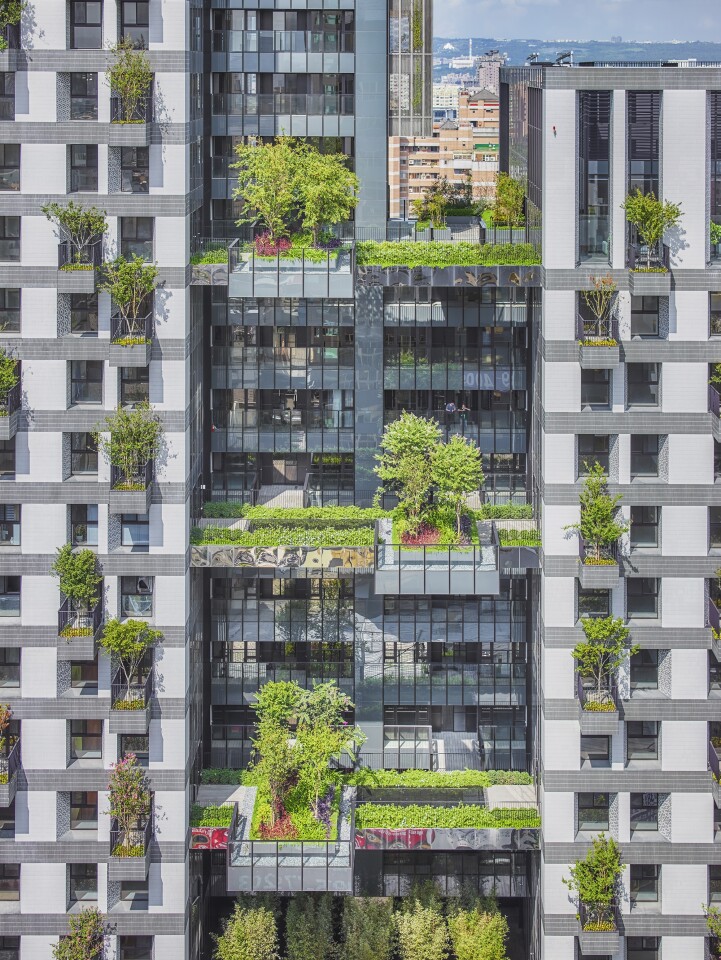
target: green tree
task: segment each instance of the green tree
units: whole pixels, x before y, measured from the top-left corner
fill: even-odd
[[[12,718],[12,710],[9,704],[0,704],[0,747],[4,758],[8,757],[12,745],[10,741],[15,742],[16,738],[10,738],[9,729]],[[3,772],[6,783],[8,775],[7,766]]]
[[[119,851],[115,855],[128,856],[141,855],[133,851],[142,843],[142,826],[151,813],[151,797],[149,783],[144,770],[138,765],[136,756],[130,753],[113,765],[108,786],[109,815],[117,820],[121,836],[118,843]]]
[[[567,525],[564,529],[576,531],[582,539],[585,547],[593,549],[593,558],[596,562],[601,561],[603,550],[616,543],[622,535],[629,530],[629,525],[617,519],[618,508],[622,499],[621,495],[612,496],[608,494],[607,485],[608,481],[604,469],[597,461],[590,465],[586,463],[587,476],[584,481],[584,487],[579,496],[580,506],[580,521],[575,524]]]
[[[291,721],[295,720],[302,693],[301,688],[293,681],[275,681],[263,685],[255,695],[255,711],[260,723],[266,722],[288,727]]]
[[[0,37],[0,51],[8,49],[8,43],[4,34],[6,26],[13,25],[17,25],[20,23],[23,11],[27,5],[25,0],[0,0],[0,30],[4,31]]]
[[[437,490],[441,498],[453,506],[456,514],[456,531],[461,534],[461,517],[468,495],[479,490],[484,481],[480,451],[472,441],[460,436],[454,435],[447,443],[439,445],[434,451],[431,464],[433,485]]]
[[[52,949],[54,960],[99,960],[104,956],[105,936],[105,929],[102,915],[97,908],[89,908],[68,916],[69,934],[61,937]]]
[[[7,405],[7,398],[9,393],[18,383],[20,378],[18,370],[18,360],[7,353],[6,349],[0,349],[0,405]]]
[[[642,243],[646,245],[646,266],[650,268],[652,255],[658,244],[663,238],[666,231],[678,224],[683,214],[680,205],[658,199],[653,192],[643,193],[637,188],[635,192],[627,196],[622,206],[625,211],[628,222],[636,227]]]
[[[357,176],[348,167],[348,158],[341,153],[329,154],[322,154],[314,147],[304,143],[300,158],[301,175],[299,181],[301,213],[303,227],[312,231],[314,244],[318,243],[319,232],[321,228],[334,225],[347,220],[358,203],[359,182]]]
[[[607,617],[603,618],[583,617],[580,622],[586,638],[575,645],[572,651],[572,656],[576,662],[578,671],[582,677],[593,678],[598,695],[604,690],[610,676],[618,670],[628,658],[638,652],[639,647],[629,643],[630,630],[625,626],[621,618]]]
[[[216,937],[215,960],[280,960],[276,913],[262,899],[247,900],[243,899],[235,902],[233,914],[225,921],[222,934]]]
[[[311,798],[311,808],[315,817],[319,820],[319,802],[326,795],[335,775],[331,765],[332,759],[338,759],[346,752],[352,759],[366,739],[360,728],[347,726],[335,728],[320,720],[310,724],[303,724],[298,727],[297,740],[299,752],[298,759],[301,781],[307,785]]]
[[[440,442],[441,432],[437,422],[403,411],[400,418],[386,426],[380,442],[381,451],[376,457],[377,464],[374,470],[387,490],[397,493],[401,508],[414,526],[420,521],[424,502],[428,496],[432,481],[432,462]]]
[[[496,177],[496,196],[494,206],[494,224],[512,227],[521,225],[524,220],[525,185],[522,181],[515,179],[505,172],[499,172]]]
[[[395,915],[398,940],[398,953],[400,960],[445,960],[449,955],[449,942],[447,925],[440,906],[436,904],[425,905],[418,900],[413,900],[407,908]]]
[[[294,896],[289,902],[286,917],[286,942],[287,960],[331,960],[334,955],[332,896],[326,893],[320,894],[311,894],[305,893]]]
[[[623,869],[620,850],[613,839],[602,833],[592,840],[591,847],[583,860],[579,860],[570,868],[570,877],[563,880],[565,884],[577,897],[582,904],[611,905],[619,895],[621,877]]]
[[[298,771],[298,750],[290,744],[288,730],[272,721],[266,720],[258,723],[256,738],[253,743],[259,757],[253,768],[259,779],[267,783],[270,796],[271,818],[271,826],[274,826],[278,819],[283,816],[285,809],[285,801]]]
[[[73,263],[91,263],[90,247],[107,232],[106,212],[94,206],[87,208],[71,200],[64,204],[53,202],[41,207],[42,212],[55,226],[60,240],[66,242],[70,245]]]
[[[106,418],[94,434],[99,449],[112,465],[118,468],[122,474],[120,486],[132,489],[139,485],[145,465],[157,457],[161,448],[163,433],[162,423],[148,402],[140,402],[131,409],[119,407],[114,414]]]
[[[150,94],[153,76],[147,52],[136,49],[132,39],[124,37],[109,48],[114,60],[107,69],[106,78],[112,93],[118,97],[120,105],[119,123],[136,123],[145,121],[145,112],[140,110],[141,101]]]
[[[98,588],[103,579],[97,571],[97,557],[91,549],[74,550],[70,542],[58,548],[56,557],[51,567],[51,574],[58,578],[61,593],[71,601],[74,609],[80,613],[85,613],[98,601]]]
[[[240,144],[236,146],[237,162],[230,167],[238,171],[238,184],[232,195],[243,202],[245,214],[237,221],[238,225],[249,224],[260,224],[269,232],[271,241],[275,243],[281,238],[289,235],[291,224],[298,211],[298,176],[300,153],[296,148],[294,139],[287,137],[277,137],[273,143],[260,143]]]
[[[339,954],[345,960],[393,960],[396,929],[393,913],[393,901],[389,898],[370,898],[350,896],[343,898],[343,913],[341,929],[342,948]]]
[[[130,619],[122,621],[114,618],[106,622],[100,640],[100,644],[108,655],[118,664],[123,675],[125,687],[124,699],[128,702],[131,698],[130,686],[145,656],[162,637],[161,631],[154,630],[144,621]]]
[[[710,937],[712,941],[712,955],[717,957],[720,955],[719,946],[721,939],[721,911],[717,906],[710,905],[703,905],[703,908]]]
[[[130,259],[120,256],[113,261],[104,265],[102,279],[99,285],[99,289],[109,294],[124,320],[129,331],[133,322],[144,317],[148,310],[148,299],[157,286],[158,268],[153,264],[145,264],[141,257],[135,255]]]
[[[420,222],[429,222],[436,228],[445,227],[447,211],[453,199],[453,190],[446,177],[442,177],[427,188],[422,197],[412,202],[413,211]]]
[[[319,724],[334,730],[341,728],[343,724],[343,714],[353,709],[354,704],[349,696],[342,691],[333,681],[319,682],[314,682],[312,688],[301,690],[297,702],[297,710],[296,715],[299,724],[310,726]]]
[[[594,316],[595,336],[606,336],[610,335],[609,322],[611,312],[617,293],[617,286],[611,274],[599,277],[595,276],[590,277],[592,288],[581,293],[589,312]]]
[[[448,919],[448,925],[451,942],[456,960],[507,960],[506,945],[509,929],[506,917],[496,909],[494,912],[487,912],[477,907],[470,910],[458,909],[451,912]]]

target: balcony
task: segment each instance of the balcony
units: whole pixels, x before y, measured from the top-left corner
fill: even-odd
[[[6,24],[1,32],[5,42],[5,49],[0,52],[0,72],[15,72],[18,68],[18,64],[21,58],[20,49],[20,24]]]
[[[0,396],[0,440],[10,440],[16,435],[21,404],[21,384],[19,380],[4,396]]]
[[[153,463],[150,461],[139,468],[138,474],[128,482],[117,466],[111,464],[111,487],[109,497],[109,511],[113,514],[134,513],[147,514],[151,503],[152,491]]]
[[[712,642],[711,646],[714,654],[719,661],[721,661],[721,613],[713,600],[707,599],[707,625],[710,629]]]
[[[708,407],[710,415],[711,425],[713,437],[717,442],[721,442],[721,397],[715,387],[709,384],[708,389]]]
[[[309,136],[353,136],[355,129],[354,109],[356,100],[352,94],[333,93],[321,94],[253,94],[215,93],[212,99],[212,135],[284,135],[304,137]]]
[[[670,250],[666,244],[660,243],[651,249],[639,243],[632,243],[628,244],[627,259],[629,270],[629,291],[632,296],[653,296],[666,297],[670,295],[671,287],[670,258]]]
[[[153,333],[153,315],[151,311],[145,317],[137,318],[127,318],[117,314],[111,318],[109,361],[111,367],[147,367],[150,361]]]
[[[618,906],[614,904],[593,904],[579,903],[578,937],[580,949],[584,956],[605,956],[618,954],[620,947],[619,918]]]
[[[582,369],[612,369],[620,363],[620,337],[618,320],[610,318],[600,324],[578,316],[576,334],[579,345],[579,361]]]
[[[232,410],[218,409],[213,412],[215,430],[211,439],[212,452],[292,452],[321,451],[333,453],[352,452],[354,445],[354,410],[335,410],[330,403],[314,406],[274,407],[270,409],[242,408]]]
[[[129,688],[122,679],[120,673],[116,674],[111,686],[111,707],[109,715],[109,733],[114,734],[136,734],[143,735],[148,732],[153,686],[152,671],[143,681],[131,683]]]
[[[577,673],[577,693],[579,709],[579,722],[582,735],[612,735],[618,733],[619,715],[615,687],[610,680],[605,688],[599,691],[592,687],[585,685],[581,676]]]
[[[95,658],[97,640],[102,626],[103,616],[103,605],[100,599],[90,611],[79,611],[75,609],[67,598],[63,603],[58,613],[58,631],[57,660],[62,661],[89,661]]]
[[[58,260],[57,289],[59,293],[70,293],[87,294],[94,293],[96,289],[97,270],[102,266],[102,239],[88,245],[80,252],[67,241],[60,242],[58,246]]]
[[[143,881],[147,879],[150,861],[150,850],[153,831],[153,808],[151,803],[150,815],[144,824],[125,833],[119,826],[118,821],[113,817],[110,834],[110,853],[108,861],[108,881]]]
[[[112,96],[111,101],[111,120],[108,130],[108,145],[119,147],[147,147],[150,142],[153,103],[152,96],[141,97],[131,116],[126,116],[120,97]]]
[[[595,549],[585,544],[579,535],[579,553],[578,576],[581,586],[585,589],[611,589],[617,586],[620,574],[620,570],[617,557],[617,544],[613,544],[602,547],[597,553]]]
[[[393,542],[393,520],[385,519],[377,522],[375,544],[375,591],[379,594],[402,594],[495,595],[500,592],[499,543],[494,524],[489,521],[477,521],[478,543],[470,546],[441,545],[410,547]]]
[[[708,747],[708,766],[711,779],[711,790],[715,805],[717,809],[721,809],[721,761],[719,757],[719,751],[721,747],[715,746],[711,739],[709,740]]]
[[[352,298],[354,294],[354,248],[352,243],[345,242],[335,249],[323,250],[313,248],[294,250],[272,256],[259,256],[253,244],[235,240],[229,246],[228,280],[230,297],[293,298]]]
[[[8,755],[0,755],[0,808],[8,808],[15,798],[17,787],[17,780],[18,772],[21,766],[21,745],[18,737],[11,746]]]

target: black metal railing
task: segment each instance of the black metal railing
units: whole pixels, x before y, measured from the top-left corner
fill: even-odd
[[[121,829],[116,818],[112,819],[110,834],[110,853],[112,857],[128,858],[143,857],[147,852],[152,838],[153,828],[153,805],[151,800],[150,813],[144,823],[127,831]]]
[[[86,610],[76,610],[69,599],[65,599],[58,612],[58,635],[70,639],[77,636],[94,636],[102,625],[103,607],[102,603],[99,599],[93,608]]]
[[[721,762],[716,749],[711,739],[709,739],[708,746],[708,767],[717,783],[721,783]]]
[[[614,340],[617,344],[620,338],[619,323],[617,319],[613,317],[607,317],[600,320],[596,318],[586,318],[577,314],[576,333],[576,338],[582,342],[587,341],[591,342],[598,340]]]
[[[0,415],[9,416],[19,409],[21,404],[21,384],[19,379],[18,382],[4,394],[0,393]]]
[[[153,461],[148,461],[144,465],[140,465],[132,477],[127,478],[121,469],[115,465],[111,465],[111,488],[115,490],[121,490],[136,491],[145,490],[152,483],[153,469]]]
[[[579,554],[582,562],[591,566],[596,565],[603,566],[618,562],[618,542],[596,546],[586,543],[579,535]]]
[[[584,685],[582,676],[577,673],[577,696],[582,709],[590,712],[605,713],[612,713],[618,710],[616,685],[614,678],[608,677],[603,687],[599,690],[596,685]],[[598,709],[599,706],[606,709]]]
[[[124,106],[121,97],[112,96],[111,99],[111,123],[128,123],[132,124],[145,123],[150,123],[152,119],[152,96],[141,97],[138,101],[134,108],[129,111],[129,115]]]
[[[118,709],[115,704],[120,704],[120,709],[128,709],[125,704],[133,704],[132,709],[142,710],[147,706],[152,695],[152,670],[143,680],[131,681],[129,685],[123,680],[118,670],[111,684],[111,704],[113,709]]]
[[[116,344],[126,341],[141,341],[146,344],[151,341],[153,334],[153,315],[150,311],[146,316],[137,318],[127,317],[117,314],[111,317],[111,342]]]
[[[58,246],[58,268],[62,269],[72,265],[81,265],[90,269],[98,269],[102,264],[102,239],[98,239],[79,249],[68,241],[61,241]]]
[[[1,32],[6,44],[6,49],[11,50],[16,50],[20,49],[20,23],[15,24],[6,24]]]
[[[579,907],[579,919],[581,930],[585,932],[616,932],[619,928],[619,915],[618,906],[614,903],[588,903],[580,902]]]
[[[670,250],[667,244],[660,242],[649,246],[636,242],[629,242],[627,252],[627,261],[629,269],[642,271],[646,269],[669,271],[670,267]]]
[[[21,764],[21,749],[20,738],[17,738],[10,748],[7,754],[0,752],[0,779],[5,783],[9,784],[19,768]]]

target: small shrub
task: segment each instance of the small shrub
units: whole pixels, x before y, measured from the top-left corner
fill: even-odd
[[[139,844],[135,845],[120,844],[116,844],[112,851],[111,856],[119,858],[130,858],[143,857],[145,853],[145,849],[143,845]]]
[[[266,822],[261,822],[258,826],[257,832],[261,840],[296,840],[299,836],[298,830],[289,813],[285,812],[281,817],[276,820],[275,824],[271,824]]]
[[[476,244],[469,242],[459,242],[365,241],[356,244],[356,261],[359,266],[372,265],[383,267],[405,266],[410,268],[423,266],[439,268],[453,266],[534,265],[540,264],[540,257],[535,247],[529,243],[510,244]]]
[[[229,805],[204,805],[194,804],[191,809],[190,824],[193,827],[229,827],[231,823],[233,814],[233,807]]]
[[[228,768],[208,768],[201,771],[201,783],[211,785],[232,785],[239,784],[242,779],[242,771]]]

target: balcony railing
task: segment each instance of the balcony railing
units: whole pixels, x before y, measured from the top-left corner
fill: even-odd
[[[58,636],[69,641],[76,637],[94,637],[99,630],[102,622],[103,608],[103,603],[99,600],[92,609],[79,611],[74,608],[70,600],[66,599],[61,606],[58,613]]]
[[[133,110],[127,115],[120,97],[111,96],[111,123],[128,123],[132,124],[149,123],[152,121],[152,112],[153,100],[152,96],[141,97]]]
[[[355,99],[353,94],[261,94],[217,93],[213,95],[212,106],[213,116],[235,116],[242,117],[266,115],[297,116],[353,116]]]
[[[303,249],[273,256],[260,256],[252,243],[235,240],[229,245],[229,296],[234,297],[349,298],[354,295],[354,245],[347,242],[330,250]]]
[[[111,489],[123,492],[127,491],[131,492],[135,491],[146,490],[152,482],[153,474],[153,461],[148,461],[143,465],[139,466],[138,470],[128,481],[119,467],[111,464]]]
[[[102,240],[99,239],[87,245],[80,251],[68,241],[61,241],[58,246],[58,268],[61,270],[66,267],[79,264],[85,265],[89,269],[98,269],[102,264]]]
[[[589,686],[584,684],[582,676],[577,673],[577,695],[581,709],[585,712],[597,714],[617,714],[618,710],[616,685],[613,678],[607,678],[606,685],[599,691],[596,686]]]
[[[151,842],[153,830],[152,826],[153,816],[152,811],[143,825],[135,828],[131,828],[127,833],[119,827],[117,819],[113,818],[111,825],[110,838],[111,857],[124,858],[144,857]]]
[[[614,903],[588,903],[580,902],[579,907],[579,919],[580,929],[585,932],[601,933],[619,931],[619,915],[618,906]]]
[[[20,49],[20,23],[16,24],[6,24],[2,31],[1,31],[6,44],[6,49],[11,50],[16,50]]]
[[[630,270],[643,270],[647,268],[670,270],[670,250],[667,244],[660,242],[649,247],[638,242],[629,242],[627,250],[627,262]]]
[[[232,365],[251,367],[273,367],[279,370],[293,370],[304,371],[310,367],[335,367],[344,366],[353,368],[355,360],[355,351],[353,347],[334,347],[318,346],[296,347],[271,347],[237,346],[215,346],[212,350],[212,364],[221,366]]]
[[[353,31],[345,32],[301,31],[260,31],[214,30],[212,34],[212,52],[217,53],[324,53],[332,54],[343,53],[353,53],[355,49],[355,35]]]
[[[18,737],[10,748],[9,753],[0,752],[0,785],[9,785],[20,767],[21,763],[21,744]]]
[[[21,384],[19,380],[6,394],[0,394],[0,417],[6,418],[10,416],[21,408]]]
[[[133,682],[128,686],[121,677],[120,671],[116,674],[111,686],[111,708],[130,711],[126,705],[132,705],[132,709],[142,710],[146,708],[152,695],[152,670],[144,680]]]
[[[583,317],[577,314],[576,333],[577,339],[582,342],[587,341],[602,340],[600,341],[612,340],[618,343],[620,338],[619,323],[617,319],[613,317],[607,317],[603,320],[599,321],[594,318],[587,318]]]
[[[120,313],[111,317],[111,343],[117,344],[129,341],[141,341],[147,344],[153,337],[153,315],[151,311],[143,317],[133,318],[123,317]]]

